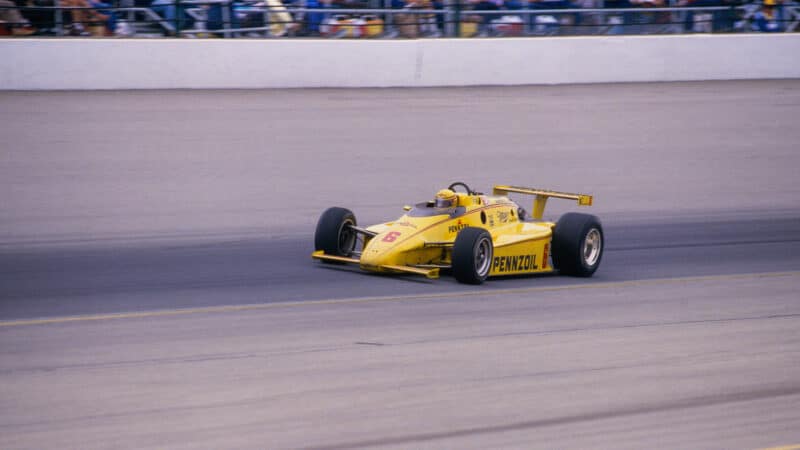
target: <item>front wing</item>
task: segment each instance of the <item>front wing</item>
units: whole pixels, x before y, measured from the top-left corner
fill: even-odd
[[[430,279],[434,279],[439,278],[440,267],[428,268],[424,268],[399,265],[382,265],[375,267],[369,267],[361,266],[362,269],[379,272],[387,272],[406,273],[425,276]],[[312,253],[312,258],[326,261],[351,264],[360,265],[360,260],[356,258],[337,256],[325,254],[321,249]]]

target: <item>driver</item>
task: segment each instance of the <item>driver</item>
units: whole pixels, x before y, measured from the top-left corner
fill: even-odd
[[[455,192],[450,189],[443,189],[438,191],[436,195],[434,200],[434,204],[435,208],[443,209],[447,209],[456,207],[458,203],[458,198]]]

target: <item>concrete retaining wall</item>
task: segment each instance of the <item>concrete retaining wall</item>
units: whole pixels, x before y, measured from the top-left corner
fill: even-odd
[[[42,89],[133,89],[202,88],[362,87],[500,85],[792,78],[800,78],[800,34],[755,35],[716,35],[478,39],[395,40],[315,40],[177,39],[150,40],[90,39],[0,39],[0,89],[15,90]]]

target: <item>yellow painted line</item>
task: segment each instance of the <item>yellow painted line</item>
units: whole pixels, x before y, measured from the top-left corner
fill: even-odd
[[[4,321],[0,321],[0,328],[20,326],[56,324],[127,319],[152,318],[197,314],[209,314],[310,306],[348,304],[393,301],[413,301],[442,299],[462,297],[491,296],[543,292],[598,289],[611,289],[711,281],[720,281],[792,277],[800,277],[800,270],[789,272],[774,272],[754,274],[720,275],[613,282],[605,282],[558,286],[460,291],[430,294],[420,294],[388,296],[362,297],[254,304],[228,305],[222,306],[104,314]]]
[[[800,444],[794,444],[796,445],[791,445],[775,447],[760,449],[763,450],[800,450]]]

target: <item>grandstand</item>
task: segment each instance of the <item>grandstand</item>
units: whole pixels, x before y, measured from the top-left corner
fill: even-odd
[[[795,1],[767,0],[760,2],[743,2],[736,0],[498,0],[294,0],[283,2],[279,0],[104,0],[0,0],[0,35],[17,36],[90,37],[272,38],[382,39],[399,38],[557,36],[772,32],[796,32],[800,23],[800,3]]]

